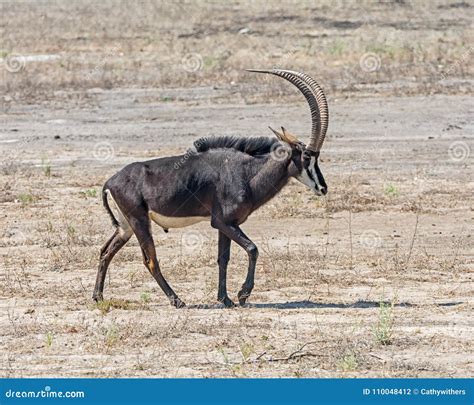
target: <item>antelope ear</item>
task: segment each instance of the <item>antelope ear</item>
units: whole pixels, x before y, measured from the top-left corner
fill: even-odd
[[[296,136],[292,134],[283,127],[281,127],[283,134],[283,138],[282,140],[291,145],[301,144],[301,143]]]
[[[270,127],[268,127],[275,135],[280,141],[284,141],[284,135],[281,133],[277,131]]]

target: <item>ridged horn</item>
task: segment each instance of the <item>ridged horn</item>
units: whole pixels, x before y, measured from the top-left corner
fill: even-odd
[[[311,150],[320,151],[322,146],[324,142],[327,131],[329,122],[329,113],[327,100],[323,90],[319,84],[311,77],[304,73],[296,72],[291,72],[296,75],[305,81],[311,88],[316,98],[320,114],[320,118],[321,122],[320,127],[320,136],[319,136],[316,145],[308,145],[308,149],[311,146]]]
[[[259,69],[245,69],[252,72],[272,74],[281,77],[285,79],[297,87],[305,97],[309,105],[311,113],[312,125],[310,140],[306,149],[316,152],[319,152],[324,141],[328,126],[329,117],[327,101],[324,93],[322,89],[316,81],[306,74],[294,71],[278,69],[265,70]]]

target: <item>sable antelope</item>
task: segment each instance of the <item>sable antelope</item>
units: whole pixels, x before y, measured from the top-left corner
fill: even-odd
[[[253,70],[248,71],[275,75],[285,79],[297,87],[305,97],[310,107],[312,123],[311,135],[307,146],[283,128],[281,132],[272,130],[278,139],[264,137],[242,138],[227,136],[198,139],[194,144],[195,149],[183,155],[133,163],[120,170],[105,183],[102,194],[103,204],[117,230],[101,249],[99,266],[93,299],[102,300],[106,271],[114,256],[135,233],[142,251],[144,263],[172,304],[178,308],[185,306],[161,274],[151,231],[151,220],[164,229],[184,227],[202,221],[210,221],[211,226],[218,230],[218,261],[219,273],[218,300],[227,307],[235,306],[227,294],[226,274],[232,240],[247,251],[249,259],[247,276],[238,294],[239,304],[244,305],[253,288],[258,249],[240,227],[251,213],[271,199],[286,185],[291,177],[295,178],[319,195],[327,194],[327,186],[318,165],[318,159],[328,126],[328,108],[326,98],[320,86],[310,77],[303,73],[279,69]],[[109,205],[110,199],[116,209],[114,214]]]

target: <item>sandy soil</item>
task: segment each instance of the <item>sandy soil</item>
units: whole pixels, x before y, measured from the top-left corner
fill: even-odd
[[[98,307],[91,301],[99,248],[113,230],[99,200],[101,184],[125,163],[185,151],[197,137],[226,134],[246,136],[269,134],[266,125],[283,125],[299,135],[308,133],[308,113],[302,101],[287,104],[251,104],[239,97],[232,99],[232,90],[201,87],[177,103],[162,97],[177,90],[89,90],[86,102],[73,106],[14,103],[2,113],[0,191],[0,369],[2,377],[60,376],[251,377],[395,377],[422,377],[474,376],[472,331],[474,251],[472,237],[473,209],[472,156],[472,101],[466,96],[330,99],[331,123],[321,165],[331,191],[326,198],[315,198],[296,181],[249,219],[243,228],[260,248],[256,285],[247,307],[228,310],[217,305],[216,233],[205,223],[166,234],[155,228],[157,248],[166,278],[189,307],[179,310],[172,308],[142,264],[139,249],[134,239],[113,259],[106,285],[104,303]],[[234,246],[229,271],[229,293],[234,300],[245,275],[246,255]],[[218,91],[226,95],[227,103],[207,103]]]
[[[173,1],[143,1],[135,8],[122,1],[3,0],[0,7],[0,106],[0,377],[62,376],[247,377],[422,377],[474,376],[473,341],[473,248],[472,113],[473,69],[472,24],[474,7],[470,2],[450,0],[395,2],[281,1],[272,5],[248,0],[179,2]],[[319,80],[329,96],[331,120],[321,166],[331,190],[326,198],[316,198],[295,181],[243,226],[260,248],[256,285],[248,307],[228,310],[217,305],[216,233],[205,223],[166,234],[155,228],[157,249],[165,276],[188,307],[180,311],[171,307],[143,265],[137,242],[133,238],[113,261],[107,279],[104,302],[97,306],[91,299],[100,247],[113,231],[99,197],[103,181],[128,162],[185,152],[197,137],[230,134],[243,136],[270,135],[267,126],[284,126],[303,137],[309,131],[309,115],[299,93],[282,80],[246,73],[244,68],[274,66],[308,72]],[[229,271],[229,292],[233,300],[245,276],[246,254],[234,246]]]

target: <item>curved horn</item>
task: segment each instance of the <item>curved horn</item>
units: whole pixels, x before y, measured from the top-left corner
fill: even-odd
[[[247,71],[261,73],[267,73],[276,75],[285,79],[296,86],[302,93],[305,97],[310,107],[312,122],[312,129],[309,143],[307,149],[312,151],[319,152],[321,148],[327,131],[329,114],[328,113],[328,107],[326,98],[322,89],[314,79],[303,73],[293,71],[277,69],[266,70],[254,69],[247,69]]]
[[[304,80],[311,88],[316,98],[320,113],[320,118],[321,122],[320,127],[320,134],[315,145],[311,144],[307,146],[312,150],[320,151],[321,148],[324,142],[328,127],[329,121],[329,113],[327,100],[322,88],[314,79],[307,75],[303,73],[295,72],[291,72],[294,74]]]

